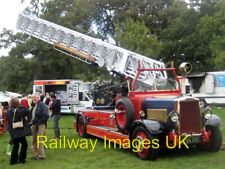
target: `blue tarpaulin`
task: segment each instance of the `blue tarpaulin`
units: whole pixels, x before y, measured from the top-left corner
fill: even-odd
[[[225,75],[215,75],[215,80],[217,88],[218,87],[225,87]]]

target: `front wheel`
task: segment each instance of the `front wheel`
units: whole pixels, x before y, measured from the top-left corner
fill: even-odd
[[[144,127],[140,126],[139,126],[133,131],[132,136],[132,151],[134,151],[139,158],[143,160],[147,160],[148,159],[152,160],[152,161],[156,159],[158,154],[159,149],[159,145],[155,144],[154,145],[154,140],[156,141],[157,139],[150,134]]]
[[[208,125],[207,127],[206,125],[206,131],[209,132],[209,142],[201,144],[198,147],[199,149],[212,152],[216,152],[219,151],[222,145],[222,135],[220,130],[219,127],[213,126]]]

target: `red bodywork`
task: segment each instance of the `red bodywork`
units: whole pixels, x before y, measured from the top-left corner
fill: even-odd
[[[136,120],[140,119],[140,112],[142,108],[142,103],[145,98],[156,97],[162,97],[164,98],[174,96],[174,97],[179,96],[181,96],[181,92],[180,83],[178,78],[176,74],[175,68],[169,68],[151,69],[146,69],[138,68],[137,71],[137,73],[134,80],[132,84],[132,89],[130,93],[129,92],[129,97],[132,102],[134,106],[135,112],[135,118]],[[144,92],[135,91],[135,87],[137,82],[137,80],[141,72],[143,72],[144,71],[171,71],[176,80],[178,84],[178,89],[176,90],[159,90],[153,91],[155,90]]]
[[[181,96],[181,92],[180,83],[175,71],[175,68],[155,69],[146,69],[138,68],[136,76],[132,84],[132,88],[129,93],[129,98],[133,105],[135,112],[135,120],[140,120],[140,112],[142,109],[142,103],[145,98],[157,97],[158,98],[165,98],[176,97]],[[115,110],[100,110],[86,109],[79,112],[79,114],[87,121],[86,128],[86,133],[101,138],[109,140],[110,139],[114,139],[119,144],[123,143],[123,141],[129,139],[129,132],[126,134],[116,131],[116,123],[115,118],[111,118],[115,115]],[[135,88],[139,74],[143,71],[171,71],[174,76],[178,86],[176,90],[154,90],[145,92],[135,91]],[[200,125],[200,119],[196,119],[193,123],[188,120],[183,124],[187,123],[188,128],[185,127],[185,125],[181,127],[182,132],[186,132],[194,130],[194,133],[201,133],[201,139],[207,142],[209,134],[205,131],[201,131]],[[173,132],[169,132],[167,136],[169,137],[169,141],[173,142],[179,135]],[[186,105],[181,108],[189,108],[183,114],[183,116],[187,116],[187,114],[193,109],[188,105]],[[118,94],[115,99],[117,101],[121,96]],[[77,127],[76,123],[73,125]],[[128,82],[129,85],[129,79]]]
[[[1,110],[2,112],[2,121],[0,123],[0,135],[4,133],[6,130],[6,115],[7,109],[3,109]]]

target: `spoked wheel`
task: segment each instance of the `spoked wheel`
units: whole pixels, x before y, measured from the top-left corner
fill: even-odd
[[[129,130],[129,129],[131,125],[134,120],[134,110],[133,105],[129,98],[124,97],[124,98],[119,99],[119,100],[116,106],[116,111],[117,109],[115,116],[116,123],[119,130],[119,131],[123,132],[127,130]]]
[[[84,118],[81,116],[78,117],[78,122],[77,123],[79,124],[77,124],[79,136],[84,137],[86,137],[87,136],[85,123],[84,122]]]
[[[197,146],[199,149],[212,152],[216,152],[219,151],[222,145],[222,135],[220,130],[219,127],[211,126],[207,125],[209,126],[206,126],[206,130],[209,134],[209,142],[201,144]]]
[[[152,160],[152,161],[156,159],[158,154],[159,149],[158,148],[160,147],[154,147],[152,144],[153,139],[155,139],[148,131],[141,126],[139,126],[133,131],[132,138],[132,142],[133,146],[132,149],[136,154],[138,157],[144,160],[148,159]]]

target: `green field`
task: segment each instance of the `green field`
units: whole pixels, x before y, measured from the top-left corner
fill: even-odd
[[[26,138],[29,142],[28,156],[27,163],[23,164],[18,164],[14,166],[9,166],[9,156],[5,155],[6,147],[9,137],[7,132],[6,134],[0,137],[0,163],[1,169],[13,168],[34,169],[46,168],[55,169],[97,169],[101,168],[105,169],[109,168],[110,169],[129,169],[143,169],[147,168],[162,169],[190,168],[201,169],[205,167],[208,169],[224,169],[225,163],[225,151],[221,151],[217,153],[213,153],[201,152],[196,150],[176,151],[171,151],[161,152],[157,160],[155,161],[145,161],[138,159],[132,151],[128,150],[118,149],[105,149],[103,140],[97,140],[97,146],[91,154],[90,149],[68,149],[70,148],[62,149],[46,149],[47,156],[46,160],[40,161],[35,161],[30,159],[31,155],[31,137]],[[63,116],[60,122],[61,131],[61,135],[66,137],[70,139],[81,139],[72,127],[73,116]],[[213,108],[214,112],[222,118],[223,124],[225,121],[225,108]],[[53,138],[52,122],[50,118],[48,125],[47,133],[48,139]],[[223,134],[223,140],[225,140],[225,125],[222,125],[221,129]],[[91,139],[95,141],[96,137]]]

